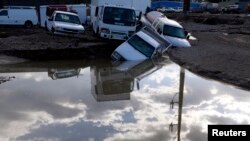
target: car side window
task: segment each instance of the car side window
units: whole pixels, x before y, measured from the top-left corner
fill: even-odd
[[[157,27],[156,26],[159,22],[158,18],[157,21],[156,19],[153,23],[153,27]]]
[[[0,12],[0,16],[7,16],[8,15],[8,11],[7,10],[3,10],[1,11]]]
[[[96,7],[95,13],[95,17],[97,17],[99,12],[99,7]]]
[[[163,25],[159,22],[156,27],[157,32],[160,34],[162,34],[162,32],[161,25]]]

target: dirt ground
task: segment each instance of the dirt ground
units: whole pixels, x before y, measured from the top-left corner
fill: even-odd
[[[207,17],[203,15],[198,17],[197,15],[187,18],[181,18],[174,16],[193,36],[198,39],[190,41],[193,47],[189,48],[171,48],[168,52],[170,59],[186,68],[203,76],[209,77],[245,88],[250,90],[250,46],[249,42],[250,38],[250,21],[249,17],[242,17],[238,15],[229,17],[221,16],[227,21],[214,23],[219,16]],[[37,59],[42,56],[46,56],[48,60],[52,56],[57,53],[64,57],[70,54],[72,56],[80,52],[85,52],[79,55],[89,56],[87,58],[94,58],[103,57],[108,58],[112,52],[121,42],[105,41],[92,36],[91,30],[87,31],[83,38],[79,39],[66,37],[54,36],[49,34],[42,29],[37,28],[33,29],[28,29],[8,27],[0,27],[0,54],[14,55],[19,57],[28,56],[32,56]],[[72,51],[78,52],[73,54]]]
[[[198,40],[190,41],[193,47],[189,48],[177,48],[169,50],[169,55],[172,60],[190,70],[203,76],[207,76],[225,82],[237,85],[250,90],[250,42],[249,44],[250,36],[250,20],[246,19],[243,24],[237,25],[219,24],[215,25],[211,25],[196,23],[192,20],[182,21],[182,25]]]

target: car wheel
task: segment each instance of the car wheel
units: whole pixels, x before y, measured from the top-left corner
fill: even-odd
[[[32,28],[33,27],[33,23],[30,21],[26,21],[24,25],[26,28]]]
[[[99,37],[99,27],[97,27],[96,33],[93,29],[93,36],[98,37]]]
[[[45,30],[48,31],[49,31],[47,24],[47,22],[45,22]]]
[[[54,34],[55,30],[52,26],[51,31],[51,33]]]

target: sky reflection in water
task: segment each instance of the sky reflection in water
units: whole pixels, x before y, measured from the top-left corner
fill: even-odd
[[[180,140],[191,141],[207,141],[207,124],[249,124],[250,118],[250,93],[236,88],[235,87],[199,77],[187,71],[185,73],[183,104],[180,100],[179,89],[181,68],[167,60],[159,62],[148,61],[140,62],[125,62],[121,64],[112,64],[107,61],[89,63],[83,62],[70,62],[69,65],[57,65],[63,63],[54,62],[46,64],[42,63],[25,63],[17,65],[1,66],[0,71],[2,72],[0,76],[15,76],[16,79],[0,84],[0,140],[14,140],[21,141],[25,140],[82,141],[121,141],[125,140],[138,141],[136,140],[152,141],[178,140],[178,123],[181,123]],[[178,111],[182,108],[182,113],[178,117]],[[177,120],[181,115],[181,121]]]

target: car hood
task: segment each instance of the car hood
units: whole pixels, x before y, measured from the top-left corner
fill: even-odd
[[[178,47],[191,47],[191,46],[188,40],[187,39],[183,39],[169,36],[165,36],[163,37],[173,45],[171,46]]]
[[[84,27],[82,25],[78,24],[69,23],[61,22],[54,22],[55,27],[68,28],[69,29],[80,30],[84,30]]]
[[[119,53],[124,59],[129,60],[142,60],[147,59],[147,57],[132,47],[129,43],[126,42],[124,43],[118,47],[115,51]]]

